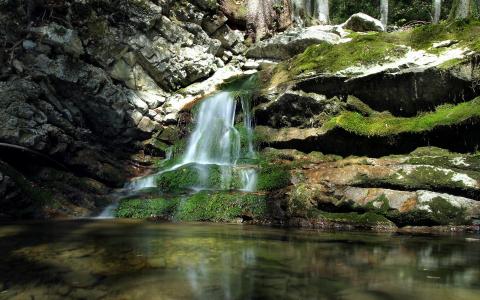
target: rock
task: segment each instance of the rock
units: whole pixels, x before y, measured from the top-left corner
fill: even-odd
[[[138,128],[144,132],[150,133],[154,131],[157,125],[156,123],[149,118],[147,117],[143,117],[139,123],[138,126]]]
[[[236,43],[243,43],[244,40],[243,33],[238,30],[231,30],[228,25],[224,25],[215,32],[213,36],[216,39],[220,40],[221,44],[224,48],[229,49]]]
[[[137,110],[135,110],[131,113],[131,117],[135,125],[138,125],[142,119],[143,117],[142,113]]]
[[[31,32],[37,34],[42,41],[51,45],[62,48],[67,53],[77,57],[85,53],[82,43],[76,31],[66,28],[56,23],[50,23],[49,25],[35,28],[31,28]]]
[[[221,15],[213,15],[215,16],[205,18],[203,21],[202,26],[208,34],[212,34],[224,25],[228,20],[227,16]]]
[[[377,31],[386,31],[381,21],[374,18],[366,14],[362,13],[358,13],[351,16],[342,26],[345,29],[351,30],[356,32]]]
[[[245,56],[252,58],[264,58],[280,60],[289,58],[304,51],[308,47],[312,45],[324,42],[334,44],[341,42],[341,36],[331,32],[332,27],[318,26],[311,26],[313,27],[301,28],[295,28],[283,33],[280,33],[269,39],[255,43],[247,52]]]
[[[436,42],[438,43],[433,43],[432,48],[437,48],[435,49],[441,48],[445,48],[449,47],[458,43],[458,41],[456,40],[444,40],[446,41]]]
[[[247,0],[219,0],[220,9],[225,15],[228,19],[228,22],[237,27],[243,29],[246,27],[247,21],[247,9],[246,4]]]
[[[480,218],[480,202],[472,199],[478,199],[479,189],[478,155],[464,155],[433,148],[422,148],[408,155],[397,155],[376,159],[361,157],[350,157],[343,159],[339,157],[318,153],[304,154],[297,151],[268,149],[262,156],[279,168],[293,166],[291,182],[293,186],[275,195],[285,200],[277,200],[277,204],[283,207],[285,215],[289,218],[296,217],[307,224],[331,217],[330,213],[339,213],[368,212],[385,217],[399,226],[416,225],[468,225]],[[465,163],[463,170],[446,167],[445,161],[459,161],[460,156]]]
[[[24,40],[22,43],[23,48],[26,50],[30,50],[34,49],[37,45],[36,43],[30,40]]]
[[[245,64],[244,64],[242,68],[248,70],[255,70],[259,68],[260,66],[260,64],[253,60],[247,60]]]
[[[345,106],[342,102],[337,99],[327,99],[325,96],[312,93],[305,93],[301,91],[287,91],[279,97],[273,99],[268,102],[255,107],[253,111],[258,125],[266,125],[276,128],[298,126],[305,126],[310,127],[318,122],[315,117],[321,113],[325,115],[334,115],[339,113]]]

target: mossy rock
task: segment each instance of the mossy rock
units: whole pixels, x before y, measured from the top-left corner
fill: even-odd
[[[267,214],[266,194],[257,193],[225,192],[215,192],[203,191],[198,193],[182,197],[178,197],[171,199],[162,198],[150,199],[127,199],[121,200],[116,212],[116,217],[127,218],[159,218],[180,221],[197,221],[230,222],[235,221],[239,218],[247,220],[258,220],[266,218]]]
[[[167,218],[175,212],[177,206],[178,206],[179,199],[170,199],[159,198],[155,199],[125,199],[120,201],[117,209],[115,215],[120,218],[129,218],[144,219],[154,217],[163,217]]]
[[[471,101],[453,105],[448,104],[440,106],[433,112],[421,114],[415,117],[406,118],[402,117],[396,117],[389,114],[376,114],[372,116],[365,116],[357,112],[346,111],[338,116],[334,117],[324,125],[324,130],[330,130],[334,128],[339,127],[349,132],[364,136],[387,136],[396,135],[404,133],[417,133],[430,131],[439,126],[449,126],[461,123],[473,118],[480,118],[480,97]]]
[[[395,224],[383,216],[379,214],[373,212],[361,213],[354,212],[346,213],[334,213],[321,211],[317,211],[314,215],[318,218],[325,221],[340,225],[345,225],[352,226],[358,228],[394,228]]]

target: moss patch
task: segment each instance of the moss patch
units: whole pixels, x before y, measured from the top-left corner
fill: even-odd
[[[383,216],[374,212],[360,213],[353,212],[349,213],[334,213],[319,211],[317,216],[327,221],[336,223],[350,225],[358,227],[366,227],[389,226],[395,226],[392,222]]]
[[[336,127],[342,128],[349,132],[364,136],[383,136],[394,135],[409,132],[420,132],[432,130],[437,126],[448,126],[460,123],[472,118],[476,118],[480,117],[480,97],[471,101],[462,103],[455,105],[443,105],[438,107],[434,112],[426,113],[410,118],[395,117],[388,114],[378,114],[368,117],[356,112],[345,111],[338,116],[333,118],[324,125],[324,129],[332,129]]]
[[[432,48],[433,43],[448,40],[454,40],[458,41],[457,47],[463,47],[480,52],[480,20],[464,20],[452,22],[446,22],[421,26],[408,30],[389,33],[383,32],[373,32],[365,34],[355,33],[350,34],[350,42],[333,45],[326,43],[310,46],[301,54],[283,63],[278,64],[273,70],[267,70],[270,80],[265,83],[265,87],[276,87],[292,80],[302,74],[313,72],[320,73],[337,72],[353,66],[366,66],[380,64],[392,61],[407,54],[409,47],[415,50],[424,50],[431,53],[439,54],[448,48]],[[443,64],[440,68],[449,68],[461,62],[456,59]]]
[[[306,51],[295,58],[291,64],[291,69],[294,74],[298,74],[313,70],[319,72],[336,72],[355,65],[371,65],[390,61],[392,58],[404,56],[408,50],[404,47],[401,47],[389,42],[380,39],[378,35],[360,35],[354,37],[351,42],[335,45],[326,43],[310,46]]]
[[[159,198],[155,199],[127,199],[121,200],[118,207],[116,211],[116,216],[120,218],[137,218],[142,219],[161,216],[166,217],[173,214],[177,206],[179,201],[176,199],[170,199]]]
[[[159,218],[172,219],[178,221],[201,221],[228,222],[233,221],[238,218],[255,219],[264,219],[267,213],[266,196],[260,193],[218,192],[213,192],[204,191],[188,196],[169,199],[162,198],[141,200],[139,199],[122,199],[116,212],[116,217],[129,218]]]

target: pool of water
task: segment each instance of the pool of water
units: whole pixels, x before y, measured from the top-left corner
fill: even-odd
[[[456,299],[480,299],[480,236],[418,236],[391,234],[305,231],[238,225],[182,224],[163,224],[122,220],[79,220],[32,223],[0,224],[0,299],[241,299]]]

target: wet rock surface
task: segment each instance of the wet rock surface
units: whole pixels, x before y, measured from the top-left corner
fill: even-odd
[[[165,149],[180,137],[174,136],[163,140],[166,144],[158,151],[146,147],[144,142],[168,125],[177,124],[179,111],[183,106],[205,92],[205,88],[211,90],[224,79],[219,74],[209,83],[185,93],[177,93],[178,90],[207,79],[217,72],[227,74],[223,67],[231,62],[230,70],[244,61],[235,57],[244,51],[242,32],[233,30],[227,25],[224,17],[207,1],[175,3],[171,1],[137,1],[123,0],[112,3],[101,1],[67,1],[51,4],[34,6],[25,12],[22,0],[3,3],[0,7],[0,18],[6,25],[0,32],[11,52],[0,57],[2,65],[0,72],[0,116],[3,121],[0,127],[0,142],[9,145],[1,148],[3,158],[12,168],[27,176],[25,180],[35,185],[41,183],[46,179],[35,176],[45,167],[35,156],[28,157],[10,146],[17,146],[36,151],[54,161],[53,167],[78,177],[96,179],[111,188],[122,186],[128,178],[141,172],[149,162],[144,160],[141,165],[131,158],[148,154],[165,155]],[[88,214],[105,205],[104,190],[96,201],[89,198],[90,205],[82,202],[83,194],[94,195],[83,186],[70,186],[71,182],[55,188],[53,200],[61,203],[59,211],[77,215],[74,206]],[[2,193],[6,194],[9,174],[2,178]],[[229,56],[224,55],[225,51],[231,51]],[[73,205],[68,206],[68,197]]]

